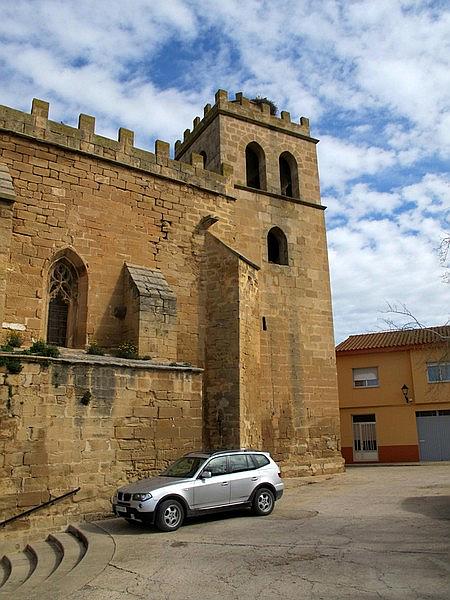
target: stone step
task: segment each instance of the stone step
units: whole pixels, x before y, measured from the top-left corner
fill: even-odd
[[[0,560],[0,589],[6,581],[10,574],[10,564],[6,556],[3,556]]]
[[[12,595],[29,577],[35,569],[34,557],[28,549],[21,552],[12,553],[3,557],[2,561],[4,561],[9,574],[0,589],[0,599],[2,600],[11,599]]]
[[[5,555],[0,562],[0,600],[10,600],[13,596],[22,600],[62,599],[84,586],[104,569],[112,558],[116,547],[111,536],[98,525],[86,523],[76,526],[69,526],[66,532],[57,533],[49,535],[46,541],[30,543],[24,551]]]
[[[33,589],[50,577],[60,565],[63,556],[59,547],[49,539],[45,541],[29,543],[26,548],[33,557],[35,568],[26,581],[19,587],[22,595]]]
[[[84,523],[77,526],[69,526],[68,532],[79,539],[85,547],[86,551],[84,555],[74,568],[64,577],[53,583],[49,581],[45,585],[41,587],[41,595],[26,600],[41,600],[42,597],[48,597],[56,600],[62,598],[79,589],[90,581],[97,575],[102,572],[114,555],[115,545],[113,540],[110,535],[98,526],[92,523]]]
[[[52,581],[62,578],[66,575],[78,564],[85,554],[87,549],[84,543],[76,536],[68,532],[60,532],[58,533],[50,534],[48,539],[57,546],[62,557],[61,561],[58,567],[49,579]]]

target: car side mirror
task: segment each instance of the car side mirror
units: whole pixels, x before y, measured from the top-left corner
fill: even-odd
[[[208,479],[212,477],[212,473],[211,472],[206,470],[207,471],[203,471],[200,475],[200,478],[203,479]]]

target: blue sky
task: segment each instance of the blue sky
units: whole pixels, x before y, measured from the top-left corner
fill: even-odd
[[[336,334],[337,342],[350,334],[386,329],[385,318],[401,325],[411,318],[385,313],[387,304],[404,306],[424,325],[445,324],[450,317],[450,287],[438,254],[439,243],[450,231],[450,9],[447,1],[391,0],[277,0],[135,0],[126,4],[121,0],[96,1],[0,0],[0,103],[29,112],[33,96],[50,101],[50,118],[75,125],[80,112],[95,115],[97,132],[116,138],[119,126],[135,130],[138,146],[152,149],[155,137],[174,143],[219,88],[268,97],[294,117],[309,116],[313,135],[322,139],[318,147],[323,201],[326,211]]]

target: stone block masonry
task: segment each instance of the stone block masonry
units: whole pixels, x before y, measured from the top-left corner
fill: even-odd
[[[22,357],[22,373],[13,375],[0,371],[0,521],[8,518],[71,490],[81,488],[76,495],[8,525],[1,532],[1,549],[34,538],[42,538],[47,532],[57,530],[72,521],[110,514],[110,497],[119,484],[157,473],[182,454],[202,447],[202,417],[201,370],[184,367],[162,367],[144,362],[140,364],[108,358],[43,359]]]
[[[49,103],[33,100],[31,115],[0,106],[0,342],[12,331],[21,331],[26,345],[39,337],[74,350],[94,342],[111,350],[126,343],[154,360],[145,377],[138,365],[52,362],[48,369],[28,361],[22,374],[4,376],[2,408],[6,417],[2,439],[11,440],[8,470],[15,475],[7,496],[16,508],[58,491],[82,484],[82,491],[63,509],[91,515],[100,500],[96,491],[126,476],[143,476],[194,442],[203,447],[256,446],[271,452],[286,474],[295,475],[341,471],[338,404],[324,210],[321,204],[316,149],[307,118],[295,123],[286,111],[274,117],[266,104],[252,102],[239,93],[233,100],[222,89],[175,147],[175,160],[170,159],[169,144],[158,140],[152,153],[135,147],[133,131],[121,128],[116,141],[95,134],[95,118],[81,114],[76,128],[49,120]],[[203,378],[193,367],[184,373],[163,369],[173,364],[188,364],[204,370]],[[81,404],[80,397],[89,390],[93,401]],[[36,484],[36,473],[47,479],[44,488]],[[48,513],[66,518],[55,506]],[[10,415],[22,395],[26,401]],[[101,468],[96,460],[103,453],[106,458]]]

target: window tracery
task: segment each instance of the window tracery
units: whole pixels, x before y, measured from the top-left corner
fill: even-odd
[[[50,276],[49,293],[49,299],[52,300],[58,297],[60,297],[63,301],[68,303],[76,298],[77,292],[77,286],[76,275],[71,267],[64,261],[61,260],[54,265]]]

